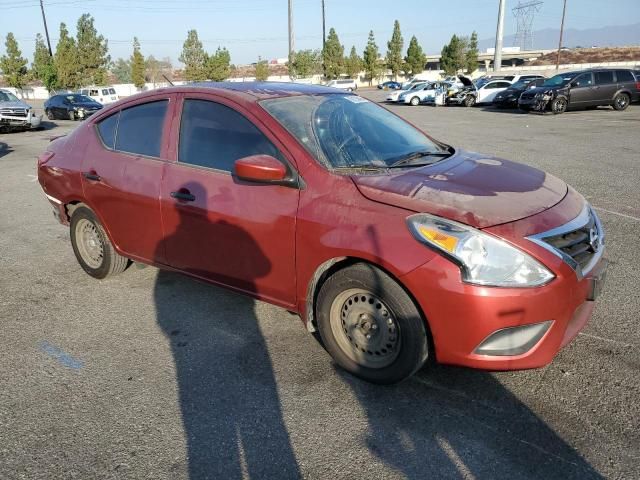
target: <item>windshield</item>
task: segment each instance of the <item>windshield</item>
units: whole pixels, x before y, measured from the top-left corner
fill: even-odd
[[[525,80],[519,80],[519,81],[512,84],[509,88],[512,89],[525,89],[527,85],[533,81],[533,79],[529,79]]]
[[[374,103],[355,95],[338,95],[306,96],[301,95],[260,101],[261,106],[292,134],[312,155],[328,168],[387,168],[401,161],[410,160],[415,156],[422,165],[435,162],[450,154],[449,151],[406,122],[390,112]]]
[[[2,91],[0,91],[0,101],[6,102],[13,101],[20,101],[17,97],[10,92]]]
[[[76,103],[85,103],[89,102],[93,103],[95,101],[92,99],[84,95],[78,94],[71,94],[73,95],[68,95],[65,97],[69,102],[73,104]]]
[[[570,74],[559,74],[545,81],[542,86],[545,87],[555,87],[564,86],[570,82],[574,77],[576,75]]]

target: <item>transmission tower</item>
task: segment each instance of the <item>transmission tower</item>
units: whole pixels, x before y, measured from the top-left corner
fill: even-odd
[[[519,46],[523,50],[533,50],[533,32],[532,28],[535,15],[540,9],[543,1],[537,0],[533,1],[519,1],[518,5],[512,9],[512,10],[517,22],[517,29],[514,41],[514,46]]]

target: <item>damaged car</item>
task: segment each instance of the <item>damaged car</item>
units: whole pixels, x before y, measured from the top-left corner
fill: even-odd
[[[23,131],[38,128],[40,125],[42,116],[35,114],[31,106],[21,100],[8,90],[0,89],[0,132],[7,131]]]
[[[568,72],[556,75],[543,83],[540,87],[525,91],[520,97],[518,105],[521,110],[543,112],[550,111],[554,114],[560,114],[568,110],[574,110],[594,108],[601,106],[610,106],[619,111],[625,110],[632,101],[637,101],[640,94],[638,89],[636,80],[630,69],[599,69],[592,70]]]
[[[504,91],[511,86],[511,82],[507,80],[493,80],[480,85],[472,82],[471,79],[463,75],[458,76],[464,87],[458,90],[449,95],[447,99],[447,104],[452,104],[463,105],[467,107],[471,107],[477,104],[491,103],[497,94]]]

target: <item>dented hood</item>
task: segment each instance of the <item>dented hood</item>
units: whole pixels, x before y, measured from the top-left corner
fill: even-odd
[[[430,213],[479,228],[484,228],[514,221],[539,213],[557,204],[567,194],[567,185],[558,178],[526,165],[469,152],[458,151],[454,156],[431,166],[406,169],[383,175],[357,175],[352,178],[360,192],[370,200],[396,206],[416,212]]]

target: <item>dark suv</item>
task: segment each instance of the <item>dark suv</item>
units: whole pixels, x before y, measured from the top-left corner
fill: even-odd
[[[630,69],[595,69],[589,70],[563,73],[550,78],[539,87],[525,91],[521,96],[518,102],[519,108],[526,111],[534,110],[543,112],[549,110],[556,115],[567,110],[572,110],[602,106],[612,106],[616,110],[625,110],[631,101],[637,101],[640,94],[636,79]]]

